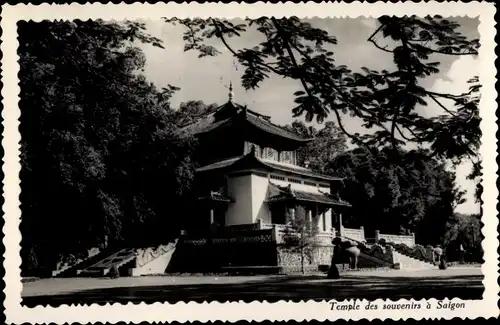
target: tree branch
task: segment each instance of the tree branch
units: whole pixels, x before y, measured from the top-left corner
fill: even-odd
[[[272,20],[275,27],[282,37],[284,42],[283,42],[287,52],[294,67],[298,69],[299,67],[294,55],[291,46],[296,50],[308,60],[312,62],[312,60],[309,56],[292,44],[289,41],[285,36],[279,26],[279,24],[273,16]],[[351,134],[347,131],[343,125],[342,120],[340,114],[334,105],[330,105],[336,117],[339,127],[344,134],[355,142],[367,148],[371,151],[373,149],[357,137]],[[310,97],[314,97],[307,84],[303,78],[299,77],[300,80],[305,90]],[[338,88],[329,78],[331,86],[339,92],[347,102],[350,102],[348,98]]]
[[[386,24],[382,24],[369,36],[368,41],[370,41],[385,25]]]
[[[381,24],[370,36],[367,40],[368,41],[375,45],[374,46],[383,51],[390,53],[394,53],[394,51],[390,50],[387,49],[387,45],[386,47],[382,47],[378,45],[374,39],[373,39],[376,34],[385,26],[385,24]]]
[[[347,131],[343,125],[341,116],[336,108],[332,108],[338,122],[339,127],[344,134],[355,142],[365,147],[371,152],[372,152],[372,148],[364,142],[357,137],[353,135],[348,132]]]
[[[437,99],[433,94],[429,93],[428,92],[429,97],[436,103],[444,110],[450,114],[451,115],[455,117],[457,116],[456,113],[455,113],[451,111],[447,108],[439,101]]]
[[[378,119],[372,111],[368,110],[357,105],[353,103],[347,95],[341,90],[339,86],[334,83],[329,74],[325,71],[325,75],[327,76],[326,80],[329,84],[342,98],[354,111],[357,117],[366,116],[359,112],[366,112],[371,115],[371,118]],[[322,68],[316,64],[314,62],[310,56],[297,47],[292,44],[291,46],[309,62],[314,64],[317,70],[322,70]],[[389,132],[389,130],[383,125],[379,123],[375,123],[380,127]]]
[[[290,46],[289,38],[285,35],[284,34],[277,21],[275,17],[271,17],[272,21],[277,31],[281,36],[282,37],[285,48],[292,63],[295,68],[298,69],[299,67],[292,50]],[[304,79],[300,76],[300,81],[303,87],[307,93],[311,98],[315,98],[315,96],[313,95]]]
[[[223,34],[222,31],[218,25],[218,22],[212,19],[212,23],[214,27],[217,31],[217,37],[219,37],[224,46],[238,59],[242,56],[234,50],[228,43]],[[270,65],[263,62],[259,62],[261,63],[256,63],[254,64],[259,65],[266,68],[275,73],[281,76],[281,72],[275,68]],[[270,63],[273,64],[277,64],[275,63]]]
[[[416,140],[412,139],[411,139],[405,136],[398,125],[395,125],[395,127],[398,132],[404,140],[411,142],[413,142]]]
[[[460,95],[447,94],[439,93],[431,91],[426,91],[427,94],[445,98],[450,99],[457,100],[455,99],[460,99],[463,97],[471,95],[474,91],[474,89],[471,89],[469,92],[460,94]]]
[[[478,55],[478,53],[477,51],[465,52],[458,53],[454,52],[447,52],[440,50],[433,49],[428,47],[425,47],[426,50],[432,53],[447,55],[461,56],[466,55]],[[413,40],[412,40],[408,42],[410,43],[408,44],[414,45],[416,44],[412,44]]]

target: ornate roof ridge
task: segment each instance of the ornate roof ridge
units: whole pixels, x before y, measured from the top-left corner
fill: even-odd
[[[270,116],[262,114],[250,109],[245,105],[238,104],[233,101],[229,101],[225,103],[196,116],[193,116],[191,121],[185,124],[177,125],[182,130],[191,127],[212,116],[214,119],[213,123],[217,122],[220,117],[220,121],[230,119],[236,116],[243,116],[249,123],[265,132],[273,133],[280,136],[294,140],[292,141],[307,142],[311,141],[315,138],[307,138],[300,134],[286,128],[286,127],[273,123]],[[234,115],[231,114],[218,117],[216,116],[223,113],[225,109],[234,109]]]
[[[297,138],[296,140],[307,142],[311,141],[315,138],[307,138],[300,134],[296,132],[290,130],[278,124],[273,123],[270,116],[267,116],[256,112],[249,109],[246,110],[255,116],[254,117],[259,119],[260,120],[264,123],[266,123],[273,127],[280,129],[283,132],[288,133],[292,135]]]

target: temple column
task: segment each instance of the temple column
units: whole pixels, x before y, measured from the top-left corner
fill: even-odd
[[[343,231],[342,218],[342,213],[339,213],[339,232],[340,236],[343,236],[343,232],[345,231]]]
[[[210,208],[210,225],[214,224],[214,208],[212,208],[214,207]]]
[[[295,220],[295,206],[294,208],[293,206],[289,208],[290,217],[291,219],[290,221],[294,222]]]
[[[319,231],[320,229],[320,221],[321,215],[319,213],[319,209],[318,204],[315,204],[315,210],[314,223],[315,231]]]

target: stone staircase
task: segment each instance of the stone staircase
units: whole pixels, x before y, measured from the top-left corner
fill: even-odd
[[[77,270],[77,275],[84,277],[99,277],[106,276],[115,265],[118,269],[123,266],[135,260],[136,256],[136,249],[122,249],[115,253],[84,269]]]
[[[431,269],[435,268],[435,265],[430,262],[418,259],[401,253],[393,249],[393,260],[395,267],[400,269],[407,270]]]
[[[374,256],[369,255],[365,253],[361,252],[358,258],[358,267],[361,268],[392,268],[394,264],[390,262],[381,259]]]
[[[381,267],[390,267],[398,269],[412,270],[431,269],[435,268],[435,266],[431,261],[417,256],[413,256],[406,254],[402,251],[397,250],[395,247],[392,247],[392,261],[390,262],[368,254],[362,251],[359,257],[358,265],[362,267],[372,267],[376,266]],[[354,243],[361,244],[361,242],[355,239],[344,236],[342,236],[341,239]],[[373,245],[369,243],[362,243],[368,248]]]
[[[74,264],[70,265],[67,265],[57,270],[53,270],[51,273],[51,277],[72,277],[76,275],[78,269],[84,268],[91,264],[93,264],[99,260],[101,258],[102,252],[101,253],[100,251],[95,254],[90,256],[87,258],[79,260]]]

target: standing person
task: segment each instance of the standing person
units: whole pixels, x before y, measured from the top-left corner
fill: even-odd
[[[333,254],[331,263],[327,277],[329,279],[336,279],[340,278],[340,274],[336,264],[339,259],[341,255],[341,242],[340,238],[336,238],[331,242],[334,246],[333,250]]]
[[[462,243],[461,245],[460,243],[459,250],[459,262],[460,264],[464,264],[465,262],[465,250]]]
[[[437,245],[434,249],[433,254],[433,261],[435,265],[437,261],[438,265],[439,264],[441,260],[443,253],[443,248],[442,250],[441,245]]]
[[[434,251],[438,264],[439,269],[443,270],[447,269],[447,265],[445,256],[443,248],[439,245],[437,245]]]

